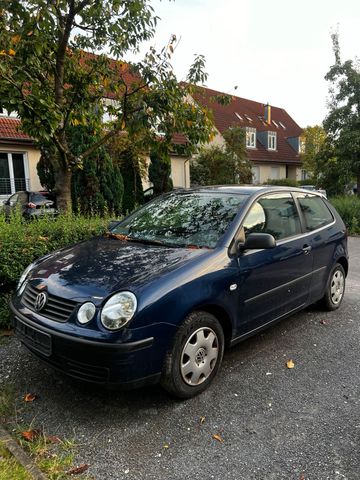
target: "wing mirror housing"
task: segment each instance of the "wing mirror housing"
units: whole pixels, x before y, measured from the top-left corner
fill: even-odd
[[[274,237],[270,234],[266,233],[250,233],[244,242],[239,241],[237,245],[237,251],[240,253],[246,250],[265,249],[270,249],[276,247],[276,241]]]

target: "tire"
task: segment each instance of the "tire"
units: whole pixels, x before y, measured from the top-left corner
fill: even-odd
[[[320,302],[321,306],[325,309],[331,311],[338,309],[342,302],[344,296],[345,288],[345,281],[346,275],[344,269],[341,264],[337,263],[333,268],[330,273],[327,283],[325,293],[323,297]]]
[[[222,360],[224,349],[224,335],[222,327],[216,317],[209,313],[201,311],[197,311],[190,314],[181,325],[174,338],[174,342],[171,351],[167,353],[165,360],[163,373],[160,382],[162,387],[175,397],[183,399],[190,398],[204,391],[210,384],[216,375]]]

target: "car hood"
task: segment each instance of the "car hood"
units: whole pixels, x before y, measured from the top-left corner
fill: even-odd
[[[210,252],[203,249],[174,248],[141,244],[104,237],[99,237],[89,241],[83,242],[54,253],[38,263],[31,274],[31,278],[45,284],[50,292],[58,296],[78,301],[91,297],[101,299],[113,292],[124,289],[136,290],[145,284],[178,268],[191,260]]]

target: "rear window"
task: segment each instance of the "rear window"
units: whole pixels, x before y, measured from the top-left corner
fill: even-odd
[[[327,225],[333,221],[333,217],[330,211],[321,197],[315,195],[301,194],[297,196],[300,207],[305,219],[306,229],[308,231],[312,231]]]

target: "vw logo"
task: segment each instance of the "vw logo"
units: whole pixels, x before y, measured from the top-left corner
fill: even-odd
[[[47,302],[47,297],[46,293],[42,292],[38,294],[35,300],[34,305],[35,310],[38,311],[42,310],[45,306]]]

